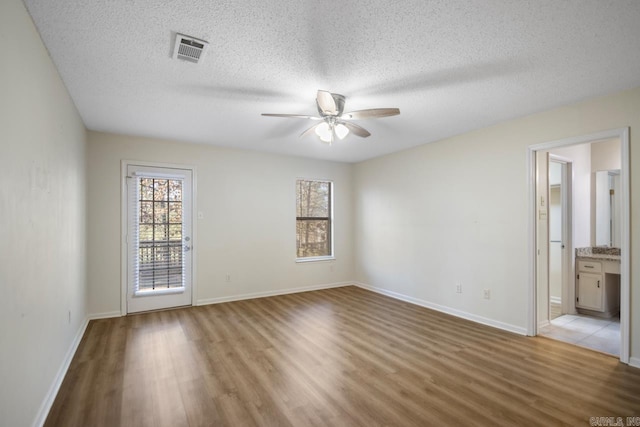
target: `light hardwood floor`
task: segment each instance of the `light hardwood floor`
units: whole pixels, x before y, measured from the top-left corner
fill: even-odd
[[[640,370],[621,364],[613,357],[545,338],[520,336],[422,308],[354,287],[345,287],[319,291],[91,321],[47,420],[47,426],[286,426],[537,425],[589,425],[589,416],[640,416]]]

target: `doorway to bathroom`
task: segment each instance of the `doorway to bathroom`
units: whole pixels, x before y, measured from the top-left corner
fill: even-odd
[[[630,244],[629,223],[629,153],[628,128],[607,131],[596,134],[539,144],[529,147],[531,257],[528,335],[542,335],[618,356],[623,363],[629,362],[629,248]]]

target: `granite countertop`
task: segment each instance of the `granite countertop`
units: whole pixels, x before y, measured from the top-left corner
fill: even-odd
[[[619,248],[601,247],[586,247],[584,248],[576,248],[575,252],[576,258],[583,258],[600,260],[609,261],[615,261],[620,262],[621,259],[620,250]]]

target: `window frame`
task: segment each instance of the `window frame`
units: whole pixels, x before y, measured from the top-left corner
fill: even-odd
[[[335,186],[333,181],[328,179],[322,179],[298,177],[295,181],[295,239],[296,243],[295,245],[296,263],[318,262],[335,260],[334,235],[334,194]],[[297,229],[298,221],[312,221],[315,220],[321,220],[328,221],[329,232],[328,234],[330,255],[302,257],[298,257],[297,253],[298,247]],[[308,181],[325,183],[329,183],[329,190],[328,211],[329,217],[297,217],[297,203],[298,197],[299,181]]]

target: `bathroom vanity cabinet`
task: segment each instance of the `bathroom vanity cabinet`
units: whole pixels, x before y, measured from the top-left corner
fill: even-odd
[[[599,260],[587,258],[576,258],[576,306],[579,312],[602,317],[611,317],[619,314],[620,298],[620,261],[610,260],[605,259]]]

